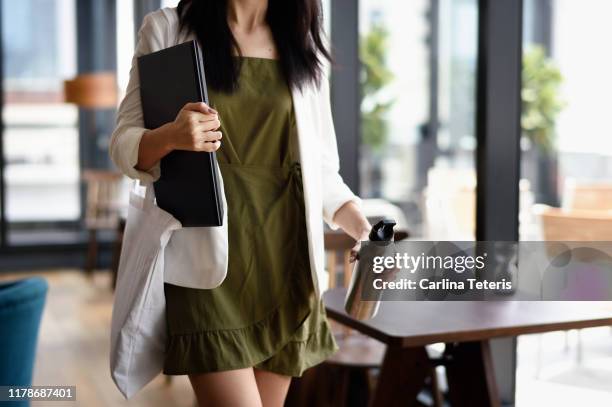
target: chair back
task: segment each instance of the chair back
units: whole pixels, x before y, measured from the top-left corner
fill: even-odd
[[[104,170],[95,170],[89,169],[83,171],[82,178],[86,187],[86,202],[85,221],[87,229],[116,229],[118,224],[122,207],[121,199],[122,185],[122,176],[119,172]]]
[[[535,214],[540,215],[544,240],[551,241],[612,241],[612,213],[597,211],[573,210],[565,210],[544,205],[539,204],[534,207]]]
[[[18,281],[0,283],[0,333],[0,382],[0,386],[14,385],[22,387],[31,385],[35,358],[37,341],[40,322],[48,289],[48,284],[43,278],[36,277]],[[22,404],[16,403],[9,403],[13,405],[27,405],[27,401]]]
[[[566,186],[564,197],[567,197],[564,203],[564,208],[574,210],[610,211],[612,214],[612,184],[606,183],[584,183],[568,182]]]

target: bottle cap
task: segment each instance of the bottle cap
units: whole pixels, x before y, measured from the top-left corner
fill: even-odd
[[[394,232],[393,228],[396,224],[395,220],[389,219],[383,219],[374,225],[371,230],[369,234],[369,241],[391,241],[394,236]]]

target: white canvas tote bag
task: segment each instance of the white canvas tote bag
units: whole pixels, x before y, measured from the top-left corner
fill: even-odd
[[[131,397],[162,371],[166,337],[164,283],[164,250],[173,231],[181,228],[180,222],[167,212],[159,208],[154,202],[154,193],[152,184],[145,184],[146,192],[144,197],[138,193],[138,181],[130,194],[128,212],[121,253],[112,315],[110,364],[112,377],[119,390],[127,398]]]

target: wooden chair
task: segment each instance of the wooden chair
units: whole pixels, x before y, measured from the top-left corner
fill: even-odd
[[[330,320],[331,325],[339,350],[330,358],[316,367],[305,372],[302,378],[293,381],[285,406],[353,406],[368,405],[376,381],[374,373],[381,366],[386,348],[384,344],[378,341]],[[328,288],[333,288],[339,285],[347,287],[351,279],[353,266],[350,262],[350,250],[356,244],[354,239],[342,232],[326,232],[324,237],[327,260],[327,270],[329,274]],[[438,390],[436,378],[432,371],[431,381],[434,406],[442,406],[442,397]],[[404,231],[398,231],[395,235],[395,241],[404,240],[409,234]]]
[[[581,183],[571,180],[565,184],[564,201],[564,208],[572,210],[605,211],[612,212],[612,184],[606,183]]]
[[[324,362],[323,367],[327,366],[337,371],[337,375],[340,380],[340,385],[334,399],[334,406],[346,405],[351,406],[355,405],[355,399],[363,401],[369,401],[376,382],[373,372],[380,367],[386,350],[385,344],[330,320],[339,349],[331,358]],[[328,289],[334,288],[338,286],[348,287],[352,277],[353,265],[350,261],[350,252],[356,241],[344,233],[329,232],[324,235],[327,258],[327,268],[329,275]],[[394,241],[400,241],[408,237],[408,232],[399,230],[395,232]],[[351,389],[360,388],[359,392],[352,394]],[[340,268],[341,274],[337,274]]]
[[[120,215],[122,207],[120,202],[121,192],[122,174],[113,171],[103,170],[93,170],[89,169],[83,171],[82,177],[86,190],[85,226],[89,235],[89,239],[85,269],[88,274],[92,273],[96,266],[98,250],[97,233],[101,230],[111,230],[115,231],[119,229]],[[114,249],[113,258],[113,266],[117,261],[118,253]]]
[[[540,217],[541,221],[544,240],[551,241],[608,241],[612,240],[612,211],[588,210],[566,210],[545,205],[539,204],[534,206],[534,213]]]
[[[612,211],[604,210],[610,206],[610,201],[596,202],[603,197],[597,188],[583,195],[584,189],[576,190],[571,204],[584,209],[563,209],[541,204],[534,205],[533,212],[540,218],[544,240],[553,242],[560,241],[574,242],[587,241],[612,241]],[[536,364],[536,376],[540,376],[542,353],[542,340],[540,335],[538,346]],[[580,365],[582,358],[582,343],[579,329],[576,356],[576,360]],[[559,250],[557,246],[550,245],[549,251]],[[566,349],[568,346],[568,332],[565,332]],[[595,196],[600,197],[595,200]]]
[[[298,407],[315,405],[320,406],[344,406],[363,405],[367,404],[373,385],[371,370],[380,367],[384,356],[385,344],[353,331],[329,319],[334,336],[339,347],[339,351],[323,363],[305,372],[302,378],[298,380],[293,380],[287,399],[286,406]],[[355,244],[355,240],[342,232],[335,232],[329,231],[324,234],[327,262],[326,268],[328,272],[328,288],[337,287],[339,282],[343,286],[349,285],[353,265],[350,261],[350,250]],[[341,268],[341,275],[337,272]]]

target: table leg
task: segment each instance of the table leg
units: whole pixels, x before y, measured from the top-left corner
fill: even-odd
[[[418,393],[425,387],[425,379],[430,375],[431,367],[427,353],[424,347],[403,348],[389,346],[385,354],[374,396],[371,404],[373,407],[418,406],[417,397]]]
[[[489,341],[477,341],[448,344],[445,353],[448,360],[446,367],[449,391],[449,399],[453,407],[499,407],[500,403],[494,371]]]

